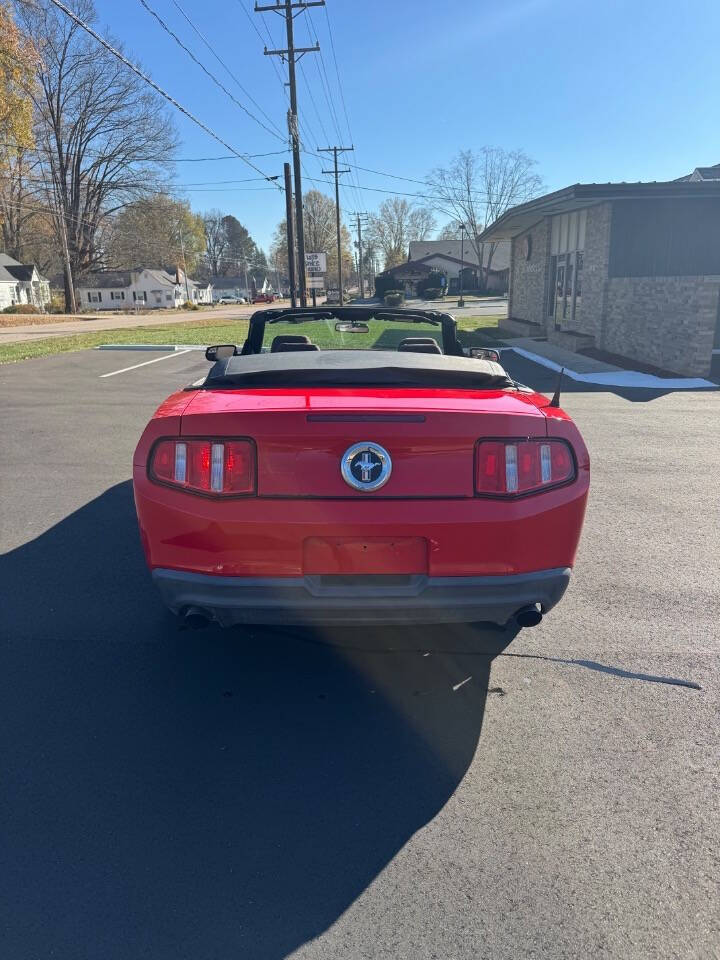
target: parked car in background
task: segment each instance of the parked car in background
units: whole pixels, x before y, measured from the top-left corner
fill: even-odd
[[[252,300],[252,304],[263,303],[271,303],[275,301],[278,297],[273,293],[258,293]]]
[[[246,298],[239,296],[227,295],[218,299],[216,302],[220,304],[231,304],[235,303],[239,304],[243,304],[247,302]]]

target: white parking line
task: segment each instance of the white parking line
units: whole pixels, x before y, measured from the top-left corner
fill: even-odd
[[[167,359],[191,352],[190,348],[169,354],[125,368],[101,375],[100,378],[106,378],[120,374],[151,364]]]

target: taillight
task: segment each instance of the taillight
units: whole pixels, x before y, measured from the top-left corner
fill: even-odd
[[[477,443],[475,489],[478,494],[491,496],[512,497],[536,492],[571,481],[575,476],[575,461],[571,448],[564,440],[539,438],[535,439],[484,440]]]
[[[192,492],[202,493],[213,496],[234,496],[255,494],[256,457],[254,444],[248,440],[193,439],[161,440],[153,448],[149,470],[150,478],[156,482],[170,485]]]

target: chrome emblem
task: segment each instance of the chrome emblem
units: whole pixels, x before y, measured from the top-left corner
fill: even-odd
[[[384,485],[389,478],[392,470],[392,463],[389,453],[380,445],[370,442],[362,442],[353,445],[345,451],[341,461],[341,475],[347,484],[357,490],[368,492],[375,491]]]

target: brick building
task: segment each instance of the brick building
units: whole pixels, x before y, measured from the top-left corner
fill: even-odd
[[[509,240],[511,245],[508,319],[502,322],[507,330],[529,336],[546,336],[549,340],[574,349],[593,346],[604,351],[689,376],[708,376],[713,350],[720,348],[720,180],[707,178],[656,183],[578,184],[536,199],[507,211],[480,236],[483,241]]]

